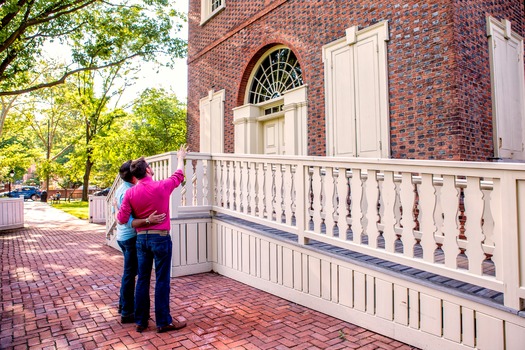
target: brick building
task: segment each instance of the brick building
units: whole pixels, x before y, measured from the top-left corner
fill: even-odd
[[[521,0],[478,1],[474,0],[392,1],[259,0],[255,1],[222,0],[189,0],[188,106],[188,141],[192,150],[208,152],[315,155],[393,158],[485,161],[497,159],[525,160],[525,106],[523,38],[525,34],[525,3]]]

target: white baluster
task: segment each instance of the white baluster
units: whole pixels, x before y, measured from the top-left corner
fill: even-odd
[[[481,225],[484,203],[480,186],[479,178],[475,177],[467,177],[467,187],[465,190],[465,214],[467,219],[465,225],[465,234],[467,238],[467,249],[465,253],[468,257],[469,261],[469,271],[477,275],[482,275],[482,264],[485,257],[482,248],[482,242],[484,241],[484,237]]]
[[[459,251],[457,240],[459,236],[459,230],[457,218],[458,217],[459,195],[458,189],[456,188],[455,181],[455,177],[450,175],[445,175],[443,178],[443,185],[441,191],[441,206],[443,209],[443,214],[444,218],[442,231],[444,235],[444,242],[442,247],[445,257],[445,266],[452,269],[456,269],[457,265],[456,258]]]
[[[383,229],[383,235],[385,242],[385,250],[392,253],[396,250],[394,244],[397,237],[395,231],[396,218],[395,217],[396,193],[396,186],[394,182],[394,175],[392,171],[384,171],[384,180],[382,186],[381,194],[383,211],[382,219]]]
[[[335,197],[335,185],[334,168],[330,167],[326,167],[324,186],[325,190],[324,195],[324,205],[325,219],[324,219],[326,231],[326,235],[330,237],[334,237],[334,229],[335,225],[334,216],[336,210]]]
[[[293,216],[292,207],[293,203],[292,199],[293,193],[292,194],[293,188],[293,178],[292,180],[293,175],[291,171],[291,165],[282,165],[283,173],[282,171],[283,179],[283,183],[282,181],[283,191],[283,200],[285,220],[286,225],[292,225],[292,214]]]
[[[422,234],[420,243],[423,250],[423,259],[428,262],[433,263],[434,261],[434,253],[437,246],[434,236],[436,229],[434,222],[434,214],[436,198],[435,195],[435,189],[433,183],[433,174],[422,174],[422,182],[419,188],[420,189],[419,196],[419,201],[421,210],[419,215],[420,221],[420,230]]]
[[[336,188],[338,198],[337,211],[337,224],[339,231],[339,238],[346,241],[346,234],[348,227],[349,208],[347,202],[350,194],[349,191],[348,180],[345,168],[339,168],[338,172]]]
[[[321,233],[321,229],[322,219],[321,213],[323,209],[321,195],[322,191],[321,168],[317,167],[314,167],[312,177],[313,199],[313,214],[312,212],[314,226],[313,231],[317,233]]]
[[[401,240],[403,244],[403,254],[411,259],[414,255],[414,247],[415,243],[414,232],[415,223],[414,218],[414,199],[415,201],[414,187],[411,173],[405,172],[402,175],[402,182],[400,186],[400,195],[402,210],[402,215],[401,224],[403,227],[401,236]]]
[[[362,224],[363,214],[362,206],[363,196],[363,183],[361,177],[361,169],[352,169],[351,188],[351,228],[353,236],[353,242],[359,244],[361,243],[361,237],[363,233],[363,228]]]
[[[369,246],[373,248],[377,248],[377,241],[379,234],[377,223],[379,219],[378,212],[378,200],[379,194],[377,178],[377,170],[368,170],[368,174],[366,182],[366,192],[367,210],[366,212],[367,224],[365,228],[365,232],[368,237],[368,242]]]

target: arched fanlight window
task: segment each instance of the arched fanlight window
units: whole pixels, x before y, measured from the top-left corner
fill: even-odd
[[[267,55],[261,62],[252,80],[248,99],[249,103],[256,104],[276,98],[281,97],[283,93],[289,90],[303,85],[302,71],[298,61],[294,53],[289,48],[279,47]]]

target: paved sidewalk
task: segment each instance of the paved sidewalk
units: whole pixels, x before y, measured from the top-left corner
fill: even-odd
[[[133,324],[121,324],[117,310],[122,261],[121,253],[105,245],[103,225],[90,224],[40,202],[25,202],[25,229],[0,231],[1,276],[0,295],[0,349],[389,349],[414,349],[409,346],[348,323],[306,308],[214,273],[208,273],[172,279],[171,310],[173,316],[188,321],[188,326],[180,331],[157,334],[152,320],[148,331],[137,333]]]

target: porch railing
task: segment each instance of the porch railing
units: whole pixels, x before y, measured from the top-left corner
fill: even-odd
[[[503,293],[505,305],[516,310],[524,309],[525,291],[525,207],[525,172],[523,164],[336,158],[221,154],[217,155],[189,154],[185,169],[186,181],[181,190],[175,192],[172,201],[172,218],[194,217],[198,215],[209,215],[210,211],[227,214],[294,234],[299,244],[308,244],[311,239],[469,283]],[[157,175],[157,179],[169,177],[176,165],[176,153],[168,153],[147,159]]]

